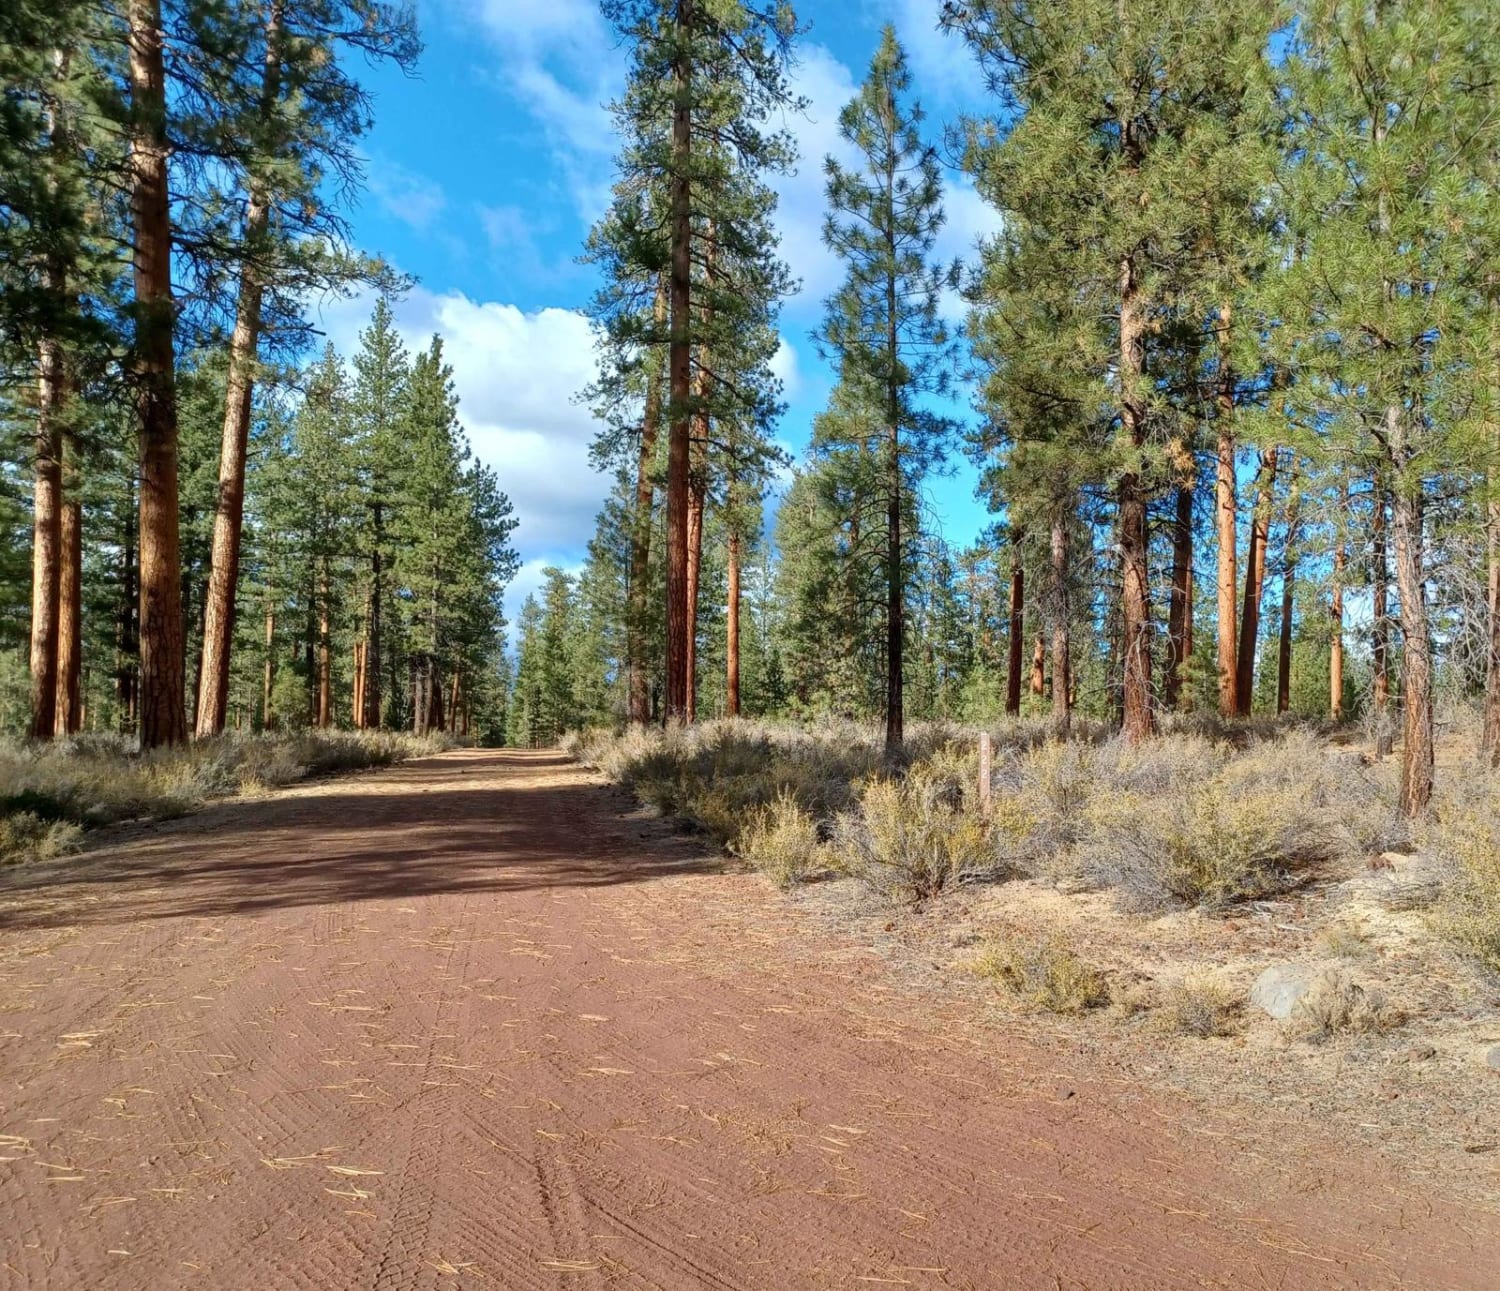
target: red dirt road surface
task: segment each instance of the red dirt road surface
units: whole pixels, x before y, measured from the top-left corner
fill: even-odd
[[[125,1291],[464,1288],[1090,1288],[1500,1288],[1500,1220],[1441,1200],[1391,1166],[1310,1138],[1308,1127],[1246,1122],[1159,1093],[1126,1089],[951,1005],[923,1007],[863,949],[816,930],[759,879],[703,858],[703,846],[633,814],[624,796],[553,754],[462,752],[215,809],[169,826],[140,830],[65,864],[12,873],[0,881],[0,1287]]]

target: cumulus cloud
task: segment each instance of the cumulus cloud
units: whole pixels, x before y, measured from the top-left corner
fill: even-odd
[[[426,349],[435,333],[441,337],[460,403],[460,417],[477,458],[493,467],[520,520],[514,539],[523,561],[539,570],[547,564],[575,564],[610,486],[608,478],[592,470],[587,456],[597,425],[588,409],[575,402],[573,397],[597,375],[588,321],[576,311],[550,308],[528,313],[510,304],[472,300],[461,292],[437,294],[419,288],[393,307],[398,328],[409,350]],[[342,354],[351,355],[374,302],[367,296],[325,304],[320,322]],[[506,598],[513,619],[527,590],[519,581]]]
[[[626,57],[602,17],[596,0],[466,0],[458,9],[477,22],[500,57],[494,65],[501,84],[530,115],[546,139],[579,215],[586,221],[593,221],[608,205],[616,141],[607,105],[622,92]]]
[[[387,214],[420,232],[428,231],[447,206],[447,198],[442,186],[430,178],[419,174],[387,158],[369,158],[366,163],[369,191]]]

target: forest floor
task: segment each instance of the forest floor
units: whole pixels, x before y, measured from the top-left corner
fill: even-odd
[[[1217,1097],[1164,1077],[1140,1042],[1112,1046],[986,1008],[970,991],[939,989],[927,942],[864,917],[839,917],[832,895],[791,901],[559,755],[467,750],[221,806],[164,826],[116,828],[82,856],[0,875],[0,1287],[90,1289],[698,1288],[939,1287],[978,1288],[1493,1288],[1500,1263],[1500,1211],[1475,1194],[1476,1175],[1425,1168],[1351,1139],[1338,1122],[1231,1078]],[[1493,1181],[1493,1157],[1469,1159]]]

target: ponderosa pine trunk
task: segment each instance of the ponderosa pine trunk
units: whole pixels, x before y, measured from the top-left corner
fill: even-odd
[[[131,358],[140,464],[140,665],[139,728],[141,747],[152,748],[186,741],[187,729],[184,701],[184,628],[182,615],[178,485],[178,436],[174,364],[174,306],[171,281],[172,246],[169,197],[165,81],[160,0],[128,0],[128,40],[132,126],[128,168],[134,253],[135,335]]]
[[[1343,583],[1347,562],[1347,545],[1344,535],[1348,505],[1348,495],[1347,488],[1341,490],[1339,525],[1339,535],[1333,558],[1333,578],[1330,603],[1329,715],[1333,721],[1340,721],[1343,716],[1344,666],[1344,590]]]
[[[1147,504],[1143,481],[1133,461],[1119,477],[1116,488],[1119,542],[1123,576],[1121,610],[1123,664],[1122,735],[1127,742],[1134,743],[1151,736],[1156,728],[1151,692],[1152,659],[1149,602]],[[1144,370],[1145,313],[1134,255],[1125,255],[1120,264],[1119,288],[1120,304],[1119,369],[1121,427],[1133,454],[1145,447],[1146,409],[1139,390]],[[1134,124],[1124,126],[1126,156],[1134,155]]]
[[[1500,498],[1495,495],[1500,484],[1493,469],[1487,473],[1486,529],[1487,533],[1487,637],[1485,693],[1480,754],[1483,761],[1492,768],[1500,767]],[[1491,454],[1500,449],[1500,434],[1491,431]]]
[[[1055,738],[1066,738],[1070,730],[1072,698],[1070,648],[1070,610],[1068,586],[1069,572],[1069,558],[1066,523],[1062,515],[1054,515],[1051,530],[1051,566],[1053,610],[1052,649],[1053,692],[1052,697],[1053,727]]]
[[[687,521],[687,599],[685,651],[687,692],[686,721],[691,725],[697,718],[697,642],[703,539],[708,482],[711,423],[708,409],[711,392],[712,353],[706,345],[699,347],[698,367],[694,384],[694,409],[690,424],[689,465],[689,507]],[[704,266],[705,300],[701,313],[705,334],[711,332],[713,321],[712,291],[715,283],[717,244],[715,224],[710,219],[705,230]]]
[[[695,447],[690,456],[689,501],[687,520],[686,587],[686,628],[684,645],[687,692],[686,697],[685,720],[690,725],[697,719],[697,658],[696,649],[706,484],[704,477],[705,466]]]
[[[689,35],[696,26],[695,0],[676,0],[674,17],[678,40],[672,66],[674,101],[671,136],[670,213],[670,269],[669,286],[670,338],[668,358],[669,394],[669,429],[666,497],[666,539],[667,543],[665,613],[666,653],[665,718],[669,723],[685,721],[688,709],[688,608],[689,406],[691,375],[691,249],[692,235],[690,178],[693,77]]]
[[[1374,485],[1372,524],[1372,701],[1376,728],[1375,755],[1382,758],[1391,754],[1393,744],[1389,716],[1390,682],[1389,668],[1390,626],[1388,603],[1390,578],[1387,533],[1388,500],[1383,479],[1377,474]]]
[[[1009,605],[1008,663],[1005,708],[1006,713],[1015,717],[1020,712],[1024,650],[1024,568],[1021,554],[1020,535],[1016,534],[1012,544],[1012,566]]]
[[[63,456],[57,654],[57,691],[54,734],[61,736],[76,734],[83,725],[82,667],[82,506],[79,492],[81,484],[77,439],[66,430],[62,438]]]
[[[738,717],[741,710],[740,675],[741,547],[741,538],[737,531],[731,530],[728,541],[728,589],[726,619],[726,715],[731,718]]]
[[[1034,639],[1029,680],[1029,692],[1039,698],[1046,695],[1046,669],[1047,646],[1044,632],[1038,631]]]
[[[276,619],[274,603],[268,589],[265,606],[264,636],[265,652],[263,678],[262,728],[267,731],[275,729],[275,716],[273,704],[273,690],[275,675],[275,656],[274,652]]]
[[[650,557],[655,491],[653,475],[661,414],[661,386],[659,373],[648,369],[646,394],[637,462],[635,504],[631,535],[630,574],[627,633],[629,714],[631,722],[645,724],[650,720],[650,685],[647,660],[648,636],[647,620],[650,571]],[[666,317],[666,290],[660,281],[655,296],[654,315],[658,331]]]
[[[58,696],[65,683],[61,670],[62,636],[68,625],[64,623],[63,584],[66,576],[64,470],[65,423],[71,410],[67,357],[60,337],[50,333],[43,336],[38,344],[38,405],[34,447],[32,577],[30,640],[30,736],[45,740],[63,732]],[[61,309],[68,291],[68,264],[55,249],[47,255],[42,272],[44,289],[53,309]],[[60,100],[48,90],[42,102],[52,161],[59,164],[68,139]],[[58,51],[53,60],[59,81],[66,75],[68,56]],[[56,182],[51,183],[53,201],[58,198]]]
[[[259,258],[264,252],[271,202],[268,183],[258,176],[250,183],[243,236],[245,258],[240,271],[235,323],[229,347],[224,420],[222,426],[217,502],[211,552],[211,571],[206,597],[195,734],[201,738],[221,733],[226,719],[242,533],[247,443],[261,323],[264,270]],[[260,123],[269,123],[276,109],[281,77],[281,31],[284,0],[271,0],[265,19],[265,55],[259,111]]]
[[[62,421],[66,396],[63,349],[58,339],[49,337],[40,343],[38,383],[38,405],[33,464],[33,520],[30,649],[30,737],[37,739],[51,739],[56,729],[62,547]]]
[[[134,471],[127,475],[127,492],[121,516],[124,528],[120,538],[120,568],[115,630],[116,660],[115,685],[117,713],[122,733],[134,733],[138,715],[138,547],[136,533],[138,514]]]
[[[1424,812],[1431,800],[1434,776],[1434,730],[1432,645],[1425,603],[1424,574],[1423,503],[1404,480],[1395,490],[1393,505],[1393,532],[1403,635],[1402,670],[1403,745],[1400,810],[1411,818]],[[1401,416],[1398,409],[1387,412],[1387,428]]]
[[[1256,494],[1247,554],[1236,672],[1236,715],[1249,717],[1253,707],[1255,667],[1263,599],[1272,496],[1279,459],[1278,450],[1274,448],[1262,453],[1256,479]]]
[[[316,724],[321,730],[332,726],[331,623],[330,603],[331,597],[331,584],[327,558],[323,557],[320,563],[318,585],[318,610],[316,652],[317,681],[316,686]]]
[[[1236,439],[1234,427],[1235,385],[1231,364],[1231,308],[1227,303],[1221,307],[1217,326],[1219,369],[1216,397],[1217,427],[1215,497],[1215,527],[1217,543],[1217,665],[1220,715],[1230,718],[1238,714],[1237,681],[1237,592],[1238,588]]]
[[[1168,607],[1169,661],[1163,685],[1163,701],[1167,708],[1176,710],[1181,704],[1185,666],[1192,653],[1193,489],[1191,484],[1178,484],[1175,495],[1175,512],[1172,539],[1173,557]]]
[[[1292,640],[1295,582],[1297,563],[1297,536],[1300,500],[1298,483],[1294,475],[1290,483],[1286,509],[1286,530],[1282,566],[1282,592],[1278,647],[1277,695],[1277,715],[1289,712],[1292,656]]]

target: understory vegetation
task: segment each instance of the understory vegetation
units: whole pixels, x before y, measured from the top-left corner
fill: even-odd
[[[389,764],[442,749],[442,737],[419,737],[397,732],[310,731],[284,735],[227,735],[189,745],[138,753],[131,742],[118,736],[88,735],[48,744],[0,743],[0,864],[49,859],[78,850],[86,829],[136,819],[162,820],[187,814],[212,799],[237,794],[250,796],[314,776]]]
[[[952,886],[1030,876],[1069,891],[1106,891],[1124,912],[1152,914],[1187,908],[1222,916],[1239,906],[1296,892],[1334,865],[1358,868],[1392,850],[1430,852],[1445,876],[1432,900],[1434,923],[1456,944],[1492,968],[1500,968],[1500,779],[1482,773],[1465,779],[1415,831],[1399,817],[1393,768],[1310,728],[1221,724],[1205,718],[1135,746],[1101,727],[1076,726],[1073,739],[1056,742],[1043,722],[1014,721],[991,731],[994,751],[989,808],[979,806],[977,731],[941,724],[923,724],[910,732],[900,766],[885,761],[879,727],[831,720],[814,728],[749,721],[703,723],[690,729],[597,731],[569,737],[564,746],[662,812],[699,827],[783,888],[825,876],[852,876],[893,905],[918,906]],[[1082,968],[1052,963],[1057,946],[990,948],[987,973],[1029,999],[1076,994],[1081,986],[1046,985],[1055,970],[1070,981]],[[1179,993],[1182,1032],[1218,1035],[1228,1023],[1225,1003],[1201,982]]]

